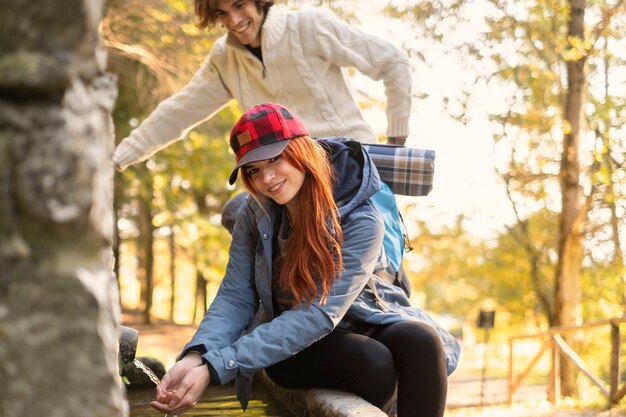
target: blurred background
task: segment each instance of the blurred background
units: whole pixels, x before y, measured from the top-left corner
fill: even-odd
[[[406,146],[436,150],[435,184],[430,196],[399,199],[413,249],[404,259],[413,289],[412,302],[435,316],[464,343],[462,366],[474,371],[483,368],[488,348],[491,375],[507,375],[508,338],[549,328],[623,316],[626,311],[626,271],[624,266],[626,159],[626,14],[623,0],[587,2],[583,37],[570,32],[571,10],[567,2],[478,0],[382,1],[315,1],[280,1],[284,7],[325,7],[353,24],[401,46],[410,55],[414,73],[412,131]],[[234,159],[228,148],[227,134],[242,110],[232,103],[212,119],[189,132],[185,139],[115,176],[116,240],[114,246],[123,310],[137,322],[197,325],[215,294],[225,268],[230,237],[219,221],[223,203],[242,190],[226,184]],[[114,116],[118,143],[162,100],[183,86],[200,66],[215,39],[222,34],[219,27],[211,32],[197,30],[191,0],[109,0],[102,28],[111,71],[118,76],[119,94]],[[350,75],[357,99],[382,141],[385,129],[383,86],[354,72]],[[591,358],[595,373],[608,378],[608,327],[596,333],[573,337],[583,356]],[[480,326],[480,312],[494,312],[492,327]],[[519,349],[531,358],[540,338]],[[537,373],[546,376],[549,365],[539,363]]]

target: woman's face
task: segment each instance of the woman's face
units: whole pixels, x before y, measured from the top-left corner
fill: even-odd
[[[254,0],[221,0],[217,2],[216,10],[216,14],[220,23],[234,36],[243,44],[253,47],[261,47],[261,30],[264,17],[264,10],[258,10]]]
[[[296,198],[305,180],[305,173],[299,170],[295,167],[285,158],[280,155],[274,158],[246,164],[243,168],[251,180],[254,186],[259,193],[273,200],[278,204],[296,207],[298,202]]]

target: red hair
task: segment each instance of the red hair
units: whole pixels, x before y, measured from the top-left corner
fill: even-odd
[[[288,243],[282,256],[282,264],[279,276],[281,288],[290,291],[297,303],[304,301],[310,304],[321,290],[321,303],[325,301],[336,274],[342,270],[341,246],[343,239],[337,208],[332,193],[334,174],[326,152],[319,143],[308,136],[301,136],[291,140],[281,155],[297,169],[306,174],[305,179],[298,195],[301,207],[306,208],[306,215],[301,213],[297,218],[291,218],[292,228]],[[248,191],[259,198],[259,194],[245,170],[241,170],[243,182]]]

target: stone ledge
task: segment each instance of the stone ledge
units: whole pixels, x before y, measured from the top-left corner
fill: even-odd
[[[267,376],[265,372],[258,372],[256,375],[269,390],[276,399],[281,402],[295,414],[299,417],[387,417],[387,414],[363,399],[356,395],[342,391],[326,389],[290,390],[285,389],[278,386]]]

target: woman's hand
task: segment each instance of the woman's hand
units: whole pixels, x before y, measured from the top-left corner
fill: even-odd
[[[194,406],[210,383],[210,376],[208,368],[202,361],[200,355],[193,353],[189,353],[184,358],[177,362],[163,378],[161,385],[157,386],[156,399],[149,404],[154,408],[162,412],[172,415],[177,415]]]

